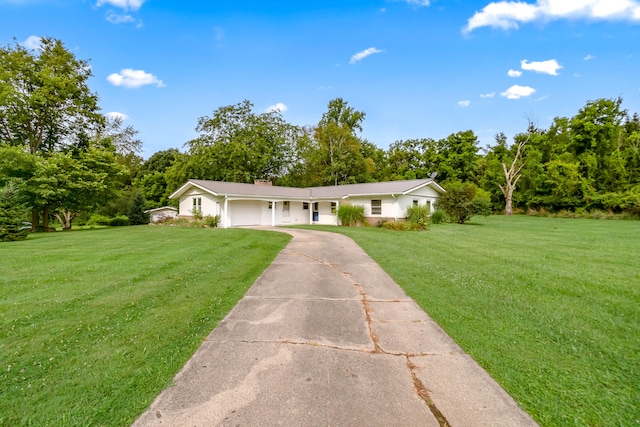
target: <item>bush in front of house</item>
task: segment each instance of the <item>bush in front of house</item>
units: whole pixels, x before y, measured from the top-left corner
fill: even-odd
[[[219,224],[220,220],[220,216],[218,215],[213,216],[209,215],[208,215],[203,218],[203,222],[205,226],[212,228],[217,228]]]
[[[348,226],[353,226],[365,224],[364,206],[358,205],[342,204],[338,209],[337,214],[340,221],[341,225]]]
[[[381,227],[389,230],[400,231],[406,231],[410,228],[406,222],[394,221],[389,221],[387,222],[383,222]]]
[[[442,210],[435,210],[431,216],[431,223],[436,224],[440,224],[445,222],[446,220],[446,213]]]
[[[429,221],[430,207],[426,205],[420,205],[416,206],[412,206],[407,209],[407,220],[409,224],[409,229],[414,230],[423,230],[427,228]]]

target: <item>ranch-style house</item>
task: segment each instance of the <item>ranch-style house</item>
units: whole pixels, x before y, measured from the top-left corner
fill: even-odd
[[[302,188],[274,186],[269,182],[257,181],[253,184],[211,181],[205,180],[189,180],[169,197],[179,200],[179,217],[186,218],[192,217],[196,211],[203,216],[220,216],[220,227],[226,228],[244,226],[268,226],[308,224],[340,225],[336,212],[340,205],[345,203],[364,206],[365,216],[370,223],[375,223],[381,220],[406,220],[408,206],[427,205],[432,213],[438,197],[446,191],[432,179],[423,179]]]

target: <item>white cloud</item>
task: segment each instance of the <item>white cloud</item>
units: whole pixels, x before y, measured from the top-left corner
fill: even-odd
[[[458,105],[462,107],[469,107],[471,103],[471,101],[469,100],[462,100],[458,102]]]
[[[216,41],[220,41],[224,39],[225,32],[223,28],[217,26],[213,28],[215,35],[215,39]]]
[[[37,50],[41,49],[42,45],[42,41],[40,36],[31,35],[25,40],[21,43],[20,44],[24,47],[31,50]]]
[[[128,68],[123,70],[119,73],[114,73],[106,77],[108,81],[115,86],[123,86],[127,88],[138,88],[145,85],[156,85],[156,87],[165,87],[164,83],[154,75],[150,73],[147,73],[143,70],[135,70]]]
[[[122,120],[123,121],[129,118],[129,116],[123,113],[113,111],[115,112],[109,112],[104,115],[107,117],[113,119],[118,118]]]
[[[509,99],[519,99],[523,97],[527,97],[535,93],[535,89],[528,86],[513,85],[504,92],[503,91],[500,95]]]
[[[131,10],[135,11],[139,10],[142,5],[146,0],[98,0],[96,4],[99,7],[106,4],[122,9],[126,11]]]
[[[562,19],[614,20],[623,20],[640,21],[640,1],[636,0],[538,0],[533,4],[520,1],[503,1],[491,2],[480,11],[475,13],[468,21],[464,31],[469,32],[485,26],[506,30],[519,28],[519,24],[537,21],[548,21]]]
[[[500,2],[493,2],[488,5],[480,12],[476,12],[468,21],[465,32],[470,32],[477,28],[488,26],[496,28],[500,28],[504,30],[512,28],[518,28],[517,22],[528,22],[534,20],[537,15],[536,6],[530,4],[519,2],[510,2],[502,1]]]
[[[268,107],[267,106],[266,112],[272,112],[276,111],[283,112],[287,111],[288,107],[283,103],[279,103],[281,102],[277,103]]]
[[[350,60],[350,64],[354,64],[359,61],[373,54],[381,53],[384,51],[378,49],[374,47],[372,47],[353,55]]]
[[[511,77],[520,77],[522,74],[522,72],[518,70],[516,70],[510,69],[507,74]]]
[[[588,54],[583,58],[586,61],[597,59],[596,58],[594,55]]]
[[[529,63],[526,59],[521,61],[521,68],[524,70],[533,71],[539,73],[547,74],[556,76],[559,69],[564,68],[554,59],[545,61],[535,62],[535,61]]]
[[[429,6],[430,4],[430,0],[404,0],[409,4],[419,6]]]
[[[491,93],[480,94],[480,97],[484,99],[491,98],[493,98],[495,96],[495,92],[491,92]]]
[[[130,23],[136,22],[135,18],[133,16],[125,14],[119,14],[112,11],[109,11],[106,17],[107,21],[113,24]]]

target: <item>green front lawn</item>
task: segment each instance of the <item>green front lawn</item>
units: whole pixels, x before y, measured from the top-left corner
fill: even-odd
[[[235,229],[230,230],[140,226],[31,235],[25,242],[0,243],[0,426],[129,425],[171,381],[207,335],[236,303],[291,238],[287,234]]]
[[[25,242],[0,243],[0,425],[128,425],[164,389],[205,337],[288,242],[289,235],[251,230],[192,229],[142,226],[31,235]],[[398,232],[374,228],[323,227],[352,236],[395,280],[543,426],[587,425],[592,426],[637,425],[640,418],[640,245],[640,222],[624,221],[571,220],[515,216],[474,219],[469,225],[438,225],[425,232]]]
[[[631,426],[640,424],[640,221],[607,221],[495,216],[477,219],[466,225],[433,225],[426,232],[397,232],[376,228],[324,227],[327,231],[338,231],[350,236],[364,248],[394,279],[415,300],[543,426]]]

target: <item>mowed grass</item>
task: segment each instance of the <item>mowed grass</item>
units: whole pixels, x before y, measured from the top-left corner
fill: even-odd
[[[640,221],[608,221],[496,216],[476,219],[466,225],[433,225],[427,232],[397,232],[374,228],[327,227],[322,229],[348,234],[393,277],[397,283],[431,315],[461,347],[478,361],[542,426],[631,426],[640,424]]]
[[[236,303],[291,238],[287,234],[235,229],[230,230],[140,226],[32,235],[25,241],[0,244],[0,426],[122,426],[129,425],[170,382],[208,334]]]

